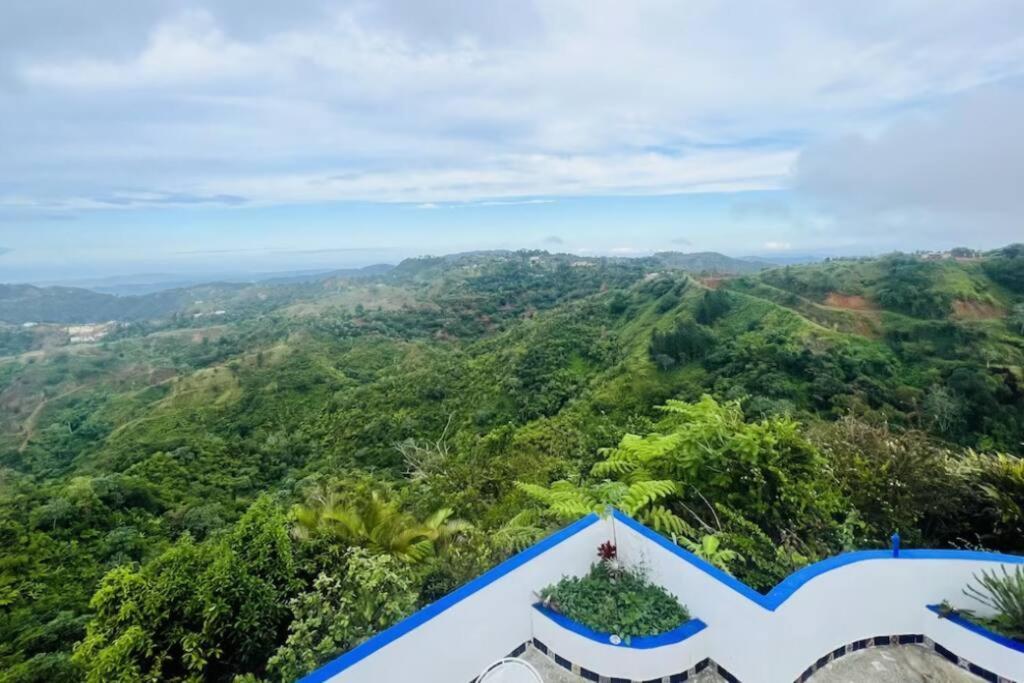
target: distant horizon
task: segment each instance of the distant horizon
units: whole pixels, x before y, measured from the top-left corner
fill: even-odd
[[[830,258],[875,258],[889,253],[942,252],[957,247],[986,250],[966,244],[959,244],[952,247],[932,249],[856,251],[844,250],[799,251],[750,253],[738,251],[734,253],[716,250],[692,250],[677,248],[658,249],[640,253],[592,253],[536,247],[478,249],[441,253],[412,253],[375,260],[371,258],[324,264],[314,267],[300,267],[277,270],[249,270],[235,268],[183,271],[114,272],[89,276],[38,277],[19,280],[0,280],[0,284],[73,287],[103,291],[135,286],[140,287],[152,286],[152,291],[217,282],[248,283],[307,276],[313,277],[340,271],[357,270],[379,266],[395,267],[407,259],[446,257],[477,253],[537,251],[553,255],[577,256],[583,258],[646,258],[659,253],[672,252],[686,255],[705,254],[716,254],[740,260],[771,263],[778,266],[821,261]],[[368,254],[378,250],[365,250]],[[381,248],[380,254],[389,251]]]
[[[654,249],[637,253],[591,252],[535,247],[471,249],[450,252],[424,253],[405,252],[401,250],[365,250],[362,257],[353,257],[312,266],[298,263],[293,267],[278,269],[247,269],[240,266],[187,268],[175,271],[168,268],[133,271],[128,264],[119,264],[111,270],[95,270],[89,266],[66,270],[54,277],[46,276],[43,269],[39,275],[5,279],[6,273],[0,270],[0,284],[29,284],[39,286],[68,286],[85,288],[131,284],[135,285],[179,283],[193,284],[216,281],[235,282],[261,281],[281,277],[322,274],[342,270],[367,268],[377,265],[396,266],[406,259],[454,256],[462,254],[508,251],[540,251],[555,255],[562,254],[590,258],[645,258],[657,253],[672,252],[687,254],[713,253],[742,260],[760,260],[778,263],[821,260],[830,257],[869,257],[883,253],[796,252],[728,253],[717,250],[694,250],[679,248]],[[368,254],[379,254],[381,258],[374,258]]]
[[[715,4],[657,3],[591,5],[570,0],[508,4],[440,3],[427,9],[406,0],[307,0],[294,7],[215,0],[180,3],[132,3],[132,11],[107,12],[67,2],[5,4],[0,11],[0,281],[67,280],[150,272],[183,274],[242,273],[351,266],[419,254],[502,248],[564,249],[583,254],[629,255],[671,249],[744,255],[873,253],[947,248],[966,243],[988,249],[1014,240],[1022,228],[1024,167],[1024,4],[1010,0],[937,6],[901,0],[871,9],[816,3]]]

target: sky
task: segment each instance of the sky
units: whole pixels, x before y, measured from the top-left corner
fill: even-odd
[[[1017,1],[892,0],[887,3],[675,0],[429,1],[100,0],[6,0],[0,4],[0,281],[69,281],[113,275],[262,273],[352,266],[475,249],[523,248],[591,254],[640,255],[662,250],[719,251],[733,255],[847,254],[967,246],[991,248],[1024,238],[1024,3]]]

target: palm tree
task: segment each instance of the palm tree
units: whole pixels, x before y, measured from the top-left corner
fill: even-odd
[[[452,518],[453,509],[441,508],[422,521],[401,510],[398,502],[376,491],[353,504],[344,504],[334,491],[319,489],[312,494],[306,503],[294,506],[292,513],[294,520],[293,532],[297,538],[324,537],[346,545],[362,547],[375,554],[388,554],[408,563],[420,563],[434,555],[437,548],[472,526],[467,522]]]

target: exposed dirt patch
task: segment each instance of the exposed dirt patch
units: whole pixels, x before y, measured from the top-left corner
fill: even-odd
[[[698,278],[701,283],[706,287],[710,289],[718,289],[726,278],[724,277],[708,276],[710,277],[704,277]]]
[[[992,304],[977,301],[961,300],[955,300],[952,305],[955,318],[965,320],[980,320],[1001,318],[1005,316],[1005,311],[1000,307]]]
[[[873,306],[865,297],[858,295],[848,295],[837,292],[831,292],[826,297],[824,301],[824,305],[836,308],[861,311],[874,310]]]

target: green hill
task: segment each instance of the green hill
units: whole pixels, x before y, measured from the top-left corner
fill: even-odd
[[[970,542],[1019,553],[1024,499],[1018,480],[1024,446],[1024,344],[1019,252],[1009,248],[978,259],[933,261],[903,255],[740,272],[714,256],[590,259],[539,252],[489,252],[410,260],[363,278],[339,274],[309,281],[210,286],[136,298],[6,287],[3,297],[24,315],[52,297],[53,316],[69,315],[72,300],[101,317],[134,321],[98,344],[19,346],[0,363],[0,635],[0,681],[78,680],[102,658],[69,655],[91,622],[89,645],[105,652],[102,599],[127,600],[133,584],[214,610],[216,573],[228,565],[260,586],[267,559],[248,559],[234,540],[263,528],[289,550],[287,596],[315,599],[314,578],[350,560],[358,541],[288,533],[285,511],[328,487],[343,504],[363,505],[374,490],[399,506],[406,524],[445,506],[474,527],[415,566],[388,565],[421,603],[434,600],[561,520],[531,502],[514,483],[591,482],[593,467],[627,434],[656,434],[699,423],[707,457],[744,462],[746,475],[760,477],[756,496],[730,473],[698,470],[698,461],[680,460],[669,473],[678,488],[665,504],[699,535],[716,534],[743,558],[730,569],[763,589],[805,562],[853,546],[882,545],[894,527],[920,546]],[[140,629],[149,644],[116,666],[161,667],[161,677],[184,676],[190,662],[165,638],[193,637],[226,654],[235,632],[226,622],[201,632],[182,615],[171,627],[158,620]],[[285,635],[301,618],[285,610],[276,616],[254,661],[214,654],[193,673],[214,681],[246,673],[284,681],[295,671],[266,661],[275,651],[291,662]],[[721,429],[741,412],[750,426],[739,444]],[[680,422],[658,406],[684,400],[689,421]],[[194,589],[171,580],[187,565]],[[738,275],[700,281],[683,271]],[[145,655],[166,647],[166,660]]]

